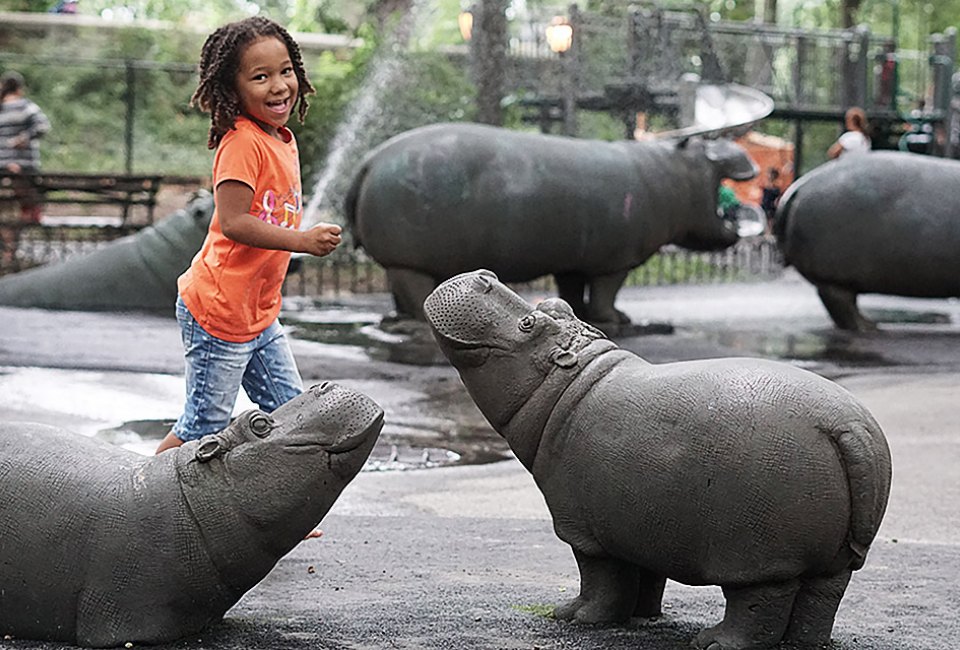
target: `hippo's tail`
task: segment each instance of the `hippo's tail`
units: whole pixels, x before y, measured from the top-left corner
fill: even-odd
[[[803,183],[803,179],[799,179],[790,185],[781,197],[777,205],[774,218],[773,231],[780,249],[784,255],[784,265],[789,266],[791,262],[787,257],[787,235],[790,216],[797,197],[797,190]]]
[[[879,427],[870,417],[832,434],[832,438],[839,452],[847,477],[851,502],[850,526],[847,543],[852,554],[851,569],[855,570],[862,567],[868,550],[878,530],[887,505],[891,481],[891,460],[888,445]]]

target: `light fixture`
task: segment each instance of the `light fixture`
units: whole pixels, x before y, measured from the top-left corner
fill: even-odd
[[[465,10],[460,12],[458,19],[458,24],[461,36],[466,41],[470,41],[472,36],[473,19],[474,19],[472,11]]]
[[[570,49],[572,44],[573,32],[573,28],[566,17],[562,16],[554,16],[550,21],[545,31],[548,45],[553,52],[562,53]]]

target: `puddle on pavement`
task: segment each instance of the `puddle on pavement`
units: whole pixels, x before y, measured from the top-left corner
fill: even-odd
[[[292,328],[296,338],[316,342],[335,345],[348,345],[360,347],[373,359],[411,365],[435,365],[447,363],[426,324],[408,327],[401,325],[393,329],[383,329],[379,324],[379,320],[372,322],[355,321],[351,322],[315,322],[300,320],[296,315],[285,318],[286,325]]]
[[[883,344],[893,340],[905,330],[897,330],[897,326],[926,325],[950,325],[952,321],[949,315],[941,312],[898,309],[866,309],[863,313],[882,328],[887,325],[887,330],[879,332],[857,333],[834,329],[798,332],[770,330],[765,331],[741,330],[704,331],[702,335],[709,341],[729,350],[766,357],[812,364],[819,363],[831,363],[841,367],[887,367],[902,364],[901,359],[887,356],[883,351],[892,352],[891,348]],[[925,331],[926,338],[935,338],[935,332]]]
[[[729,350],[771,358],[804,362],[829,362],[844,366],[888,366],[893,364],[877,352],[863,347],[863,341],[858,338],[832,332],[818,333],[814,332],[794,333],[787,332],[729,331],[704,332],[706,339]]]

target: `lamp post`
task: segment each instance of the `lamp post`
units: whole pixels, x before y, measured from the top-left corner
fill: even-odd
[[[575,135],[577,130],[576,115],[576,70],[574,58],[574,22],[577,15],[577,5],[570,5],[570,17],[556,16],[551,19],[545,30],[546,39],[551,51],[557,53],[561,63],[561,69],[562,81],[561,85],[563,117],[563,134],[571,136]]]

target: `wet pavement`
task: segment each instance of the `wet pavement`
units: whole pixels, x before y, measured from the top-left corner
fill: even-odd
[[[571,552],[553,533],[544,502],[531,479],[487,425],[451,369],[416,335],[381,331],[376,325],[391,306],[381,294],[325,301],[320,305],[288,299],[284,317],[302,373],[309,383],[330,379],[369,394],[387,411],[382,439],[366,470],[352,482],[324,521],[325,538],[300,544],[210,632],[167,646],[173,648],[500,648],[683,649],[700,627],[718,622],[724,606],[718,588],[668,584],[664,617],[653,622],[635,621],[624,627],[585,627],[558,623],[543,615],[551,606],[577,594],[578,578]],[[617,305],[637,322],[670,323],[674,334],[618,338],[617,343],[654,363],[721,356],[757,356],[784,360],[834,379],[861,399],[884,428],[893,454],[894,480],[887,515],[864,569],[855,573],[834,627],[835,649],[929,649],[952,646],[960,630],[960,324],[960,301],[863,296],[860,303],[868,315],[882,318],[879,332],[857,335],[834,330],[812,287],[791,273],[773,282],[625,289]],[[174,318],[139,314],[97,314],[0,308],[4,326],[0,336],[0,419],[48,422],[148,453],[178,411],[183,388],[179,336]],[[7,640],[3,646],[49,650],[60,644]],[[547,294],[528,293],[531,302]]]

